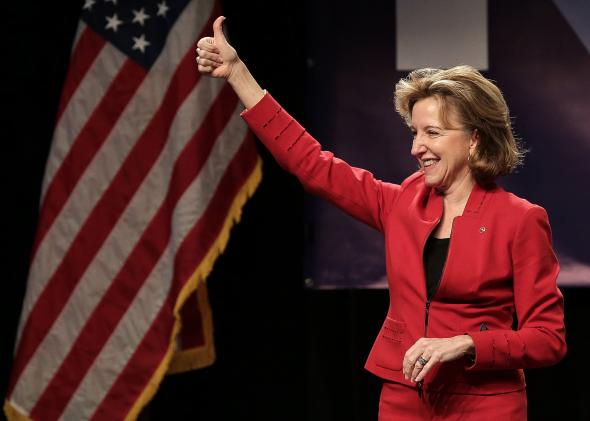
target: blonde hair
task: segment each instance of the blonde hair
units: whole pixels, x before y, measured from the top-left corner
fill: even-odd
[[[406,123],[411,124],[412,109],[419,100],[435,96],[440,105],[440,115],[443,123],[449,128],[449,114],[454,111],[461,125],[468,131],[478,130],[479,141],[469,161],[469,165],[477,181],[484,185],[494,181],[499,175],[507,175],[523,162],[525,151],[513,134],[508,108],[500,89],[473,67],[464,65],[446,69],[437,69],[425,68],[412,71],[406,78],[400,80],[395,87],[395,109],[405,119]]]

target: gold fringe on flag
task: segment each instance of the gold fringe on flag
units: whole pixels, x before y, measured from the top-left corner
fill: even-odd
[[[201,346],[183,350],[176,350],[173,354],[171,361],[168,368],[167,374],[174,374],[202,368],[212,365],[215,360],[215,350],[213,334],[213,323],[211,310],[208,299],[207,281],[206,279],[201,282],[196,291],[198,303],[198,310],[201,314],[201,323],[203,330],[204,344]]]
[[[175,348],[175,341],[181,326],[180,311],[184,303],[191,293],[195,292],[201,281],[205,280],[210,273],[217,258],[226,248],[232,226],[240,220],[243,206],[256,190],[262,178],[262,162],[259,156],[256,165],[240,191],[235,197],[220,233],[204,259],[182,289],[176,302],[174,309],[175,322],[168,349],[160,365],[156,370],[142,393],[124,420],[135,420],[141,410],[154,396],[163,377],[168,370]]]
[[[28,416],[24,415],[24,411],[20,411],[14,407],[14,406],[9,400],[5,400],[4,407],[3,407],[5,415],[9,421],[32,421]]]

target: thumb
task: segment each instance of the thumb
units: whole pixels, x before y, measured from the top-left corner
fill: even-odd
[[[226,18],[224,16],[220,16],[214,21],[213,25],[214,39],[216,45],[218,46],[227,44],[227,41],[225,35],[223,31],[223,23]]]

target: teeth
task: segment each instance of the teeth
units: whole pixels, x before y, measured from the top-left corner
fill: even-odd
[[[438,160],[431,159],[429,160],[424,161],[424,167],[427,167],[432,165],[436,163],[437,161]]]

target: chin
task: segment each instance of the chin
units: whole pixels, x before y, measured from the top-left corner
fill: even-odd
[[[439,187],[441,184],[441,180],[440,180],[436,177],[434,177],[426,175],[424,178],[425,185],[428,187],[435,188]]]

